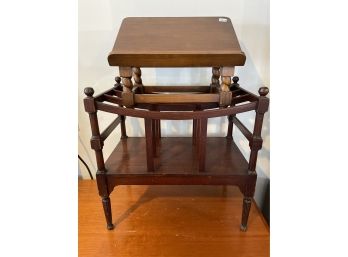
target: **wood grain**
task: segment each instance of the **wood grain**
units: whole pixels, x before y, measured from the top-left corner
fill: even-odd
[[[138,257],[142,256],[147,257],[161,256],[166,257],[192,257],[196,256],[203,257],[207,256],[211,257],[236,256],[240,257],[253,256],[264,257],[269,256],[269,229],[253,201],[249,218],[249,228],[247,233],[241,232],[239,226],[241,218],[242,195],[236,187],[228,186],[224,192],[223,186],[118,186],[110,196],[114,219],[115,229],[111,231],[106,230],[102,208],[95,181],[85,180],[79,182],[79,191],[78,240],[79,256],[84,257],[100,256],[107,257]]]
[[[217,94],[199,94],[181,93],[183,94],[177,93],[167,93],[165,94],[136,94],[134,97],[135,103],[150,103],[154,104],[159,103],[200,103],[219,102],[219,95]]]
[[[165,137],[161,138],[161,143],[159,147],[159,154],[155,160],[156,164],[156,172],[151,174],[147,174],[146,161],[146,139],[141,137],[130,137],[125,141],[120,141],[105,162],[105,166],[107,170],[107,175],[132,176],[156,176],[156,174],[162,178],[172,175],[179,175],[186,176],[187,183],[194,183],[187,177],[190,175],[202,177],[202,173],[198,172],[198,156],[192,145],[192,139],[188,137]],[[228,176],[239,175],[248,175],[248,164],[241,152],[233,141],[222,137],[208,137],[205,141],[206,146],[209,157],[206,161],[206,169],[203,176],[209,175],[211,184],[215,177],[222,177],[227,183]],[[147,131],[151,131],[150,127]]]
[[[108,57],[109,65],[115,66],[156,67],[208,67],[231,66],[242,66],[245,62],[245,54],[242,52],[230,19],[224,16],[224,23],[218,19],[222,17],[128,17],[123,20],[113,48]]]

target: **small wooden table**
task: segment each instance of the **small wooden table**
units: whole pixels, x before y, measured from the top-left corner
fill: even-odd
[[[255,170],[258,150],[262,147],[261,131],[264,113],[268,110],[269,100],[266,96],[269,88],[261,87],[258,96],[240,87],[238,77],[231,78],[234,74],[234,67],[245,64],[245,55],[241,50],[230,19],[225,17],[196,17],[194,18],[127,18],[123,20],[113,49],[108,58],[110,66],[119,66],[120,77],[116,77],[114,87],[93,97],[94,92],[93,88],[86,88],[85,109],[89,114],[92,132],[91,147],[95,150],[98,168],[97,177],[99,193],[102,199],[108,229],[113,229],[110,200],[109,196],[116,185],[237,185],[244,195],[241,228],[242,232],[246,230],[248,218],[257,176]],[[210,85],[192,86],[153,86],[143,85],[140,67],[212,67],[212,78]],[[193,120],[192,138],[161,138],[160,120]],[[207,128],[208,118],[227,116],[229,124],[226,138],[207,138]],[[125,116],[143,118],[145,122],[145,138],[127,138]],[[102,150],[104,141],[119,124],[121,124],[121,140],[106,162],[104,160]],[[249,162],[246,161],[233,140],[232,133],[234,123],[248,140],[251,149]],[[99,129],[97,114],[98,110],[119,115],[102,133]],[[256,112],[254,129],[252,133],[241,123],[236,114],[252,110]]]

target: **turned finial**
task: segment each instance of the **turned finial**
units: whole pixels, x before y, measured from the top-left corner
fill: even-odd
[[[116,83],[114,85],[115,90],[116,89],[121,86],[121,82],[120,84],[121,80],[122,79],[118,76],[115,77],[115,81]]]
[[[89,96],[87,97],[92,97],[94,93],[94,89],[91,87],[86,87],[84,90],[85,95]]]
[[[258,92],[260,95],[261,96],[265,96],[269,93],[269,89],[266,87],[260,87],[258,91]]]
[[[119,76],[116,76],[115,79],[116,84],[119,85],[120,85],[121,79]]]
[[[230,86],[239,87],[239,82],[238,84],[239,78],[238,76],[235,76],[232,78],[233,84]]]

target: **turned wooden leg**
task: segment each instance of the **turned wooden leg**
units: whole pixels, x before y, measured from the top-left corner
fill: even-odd
[[[125,122],[126,116],[120,115],[121,123],[121,139],[127,138],[128,137],[126,133],[126,129]],[[114,89],[117,90],[121,89],[122,87],[121,82],[121,78],[117,76],[116,75],[115,80],[116,84],[114,84]],[[120,104],[119,106],[122,107],[124,106]]]
[[[218,88],[220,84],[219,77],[220,79],[220,67],[213,67],[212,70],[212,75],[210,89],[210,93],[213,93],[218,90]]]
[[[219,105],[224,108],[232,104],[232,93],[230,90],[231,80],[231,76],[233,76],[234,72],[234,67],[222,67],[220,70],[221,80],[221,84],[219,90],[220,99],[219,100]]]
[[[226,138],[234,139],[233,138],[233,118],[237,116],[235,114],[233,115],[228,116],[228,130]],[[236,76],[232,77],[233,83],[230,87],[231,92],[232,91],[238,89],[239,87],[239,83],[238,85],[239,78]],[[233,102],[232,104],[231,102],[231,106],[234,106]]]
[[[122,99],[122,101],[123,105],[127,107],[132,107],[134,104],[134,94],[132,90],[133,89],[132,74],[132,68],[130,67],[121,67],[120,65],[119,69],[119,73],[122,81],[123,86]]]
[[[135,82],[134,86],[140,88],[140,92],[143,93],[144,93],[143,82],[142,84],[141,73],[142,75],[141,70],[139,67],[133,67],[132,69],[134,82]]]
[[[243,202],[242,217],[241,224],[240,228],[243,232],[247,230],[247,225],[250,209],[251,207],[252,197],[245,197],[243,198]]]
[[[111,205],[109,196],[104,196],[106,197],[102,197],[102,200],[104,212],[107,224],[107,229],[110,230],[114,229],[114,226],[112,222],[112,218]]]

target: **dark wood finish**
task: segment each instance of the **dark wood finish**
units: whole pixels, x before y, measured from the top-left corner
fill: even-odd
[[[123,101],[122,102],[122,98],[116,96],[108,95],[104,95],[103,98],[104,101],[108,101],[108,102],[120,105],[122,105]]]
[[[247,229],[247,224],[250,211],[252,199],[252,197],[244,197],[243,199],[242,216],[241,227],[241,231],[246,231]]]
[[[117,101],[112,103],[118,104],[121,108],[122,106],[122,91],[123,89],[121,83],[121,78],[118,76],[115,77],[115,82],[113,90],[114,95],[120,98],[121,102],[120,103],[118,98]],[[123,139],[127,138],[126,128],[125,123],[126,117],[122,115],[120,115],[121,129],[121,139]]]
[[[238,84],[239,78],[238,76],[234,76],[232,79],[233,82],[231,86],[237,88],[239,87],[239,82]]]
[[[264,87],[260,88],[259,92],[260,96],[257,107],[256,112],[254,127],[252,139],[249,143],[251,151],[250,150],[249,167],[249,172],[254,173],[255,173],[257,158],[258,151],[262,148],[262,140],[261,133],[264,114],[268,109],[269,104],[269,100],[266,96],[268,93],[268,88]]]
[[[245,126],[237,117],[233,117],[232,120],[232,121],[239,129],[242,133],[248,140],[249,142],[252,141],[253,137],[252,139],[253,135],[252,134]]]
[[[153,119],[151,120],[152,124],[152,139],[153,149],[152,147],[153,151],[153,157],[154,159],[157,155],[157,124],[156,120]]]
[[[110,198],[108,197],[102,197],[102,200],[104,212],[107,223],[107,229],[110,230],[114,229],[114,226],[112,222],[112,216],[111,207]]]
[[[102,149],[103,147],[103,139],[100,133],[97,115],[95,103],[95,99],[93,98],[94,90],[91,88],[87,88],[83,91],[87,96],[84,101],[86,110],[89,114],[90,121],[92,133],[91,143],[91,147],[95,150],[96,159],[97,163],[97,179],[99,194],[102,198],[102,202],[106,219],[107,225],[107,229],[113,229],[111,207],[110,203],[108,187],[107,182],[105,178],[105,171],[106,173],[105,167]],[[104,136],[107,136],[108,131],[104,133]]]
[[[187,93],[183,94],[173,93],[169,93],[171,94],[136,94],[134,98],[134,102],[137,103],[151,103],[155,104],[160,103],[200,103],[219,102],[219,95],[215,94],[191,94]]]
[[[104,141],[120,123],[121,121],[121,117],[119,116],[101,133],[101,139]]]
[[[233,66],[242,66],[245,62],[245,54],[242,52],[230,19],[226,17],[200,17],[180,18],[174,17],[170,18],[150,17],[128,17],[123,20],[113,48],[108,57],[109,65],[114,66],[155,67],[210,67]]]
[[[144,86],[144,92],[145,94],[160,93],[168,92],[173,93],[178,92],[185,93],[183,92],[194,93],[209,93],[210,91],[210,87],[208,86]]]
[[[161,133],[161,120],[159,119],[155,121],[157,121],[157,136],[160,140],[161,136],[162,138]]]
[[[128,137],[126,131],[126,127],[125,122],[126,116],[121,115],[120,117],[121,119],[121,139],[124,139]]]
[[[260,88],[258,96],[239,86],[239,77],[232,77],[236,66],[245,64],[245,55],[241,51],[230,20],[222,17],[199,18],[126,18],[122,24],[113,50],[108,57],[110,65],[119,66],[120,77],[116,77],[112,88],[93,97],[94,91],[91,87],[85,89],[86,98],[84,100],[85,109],[89,116],[92,130],[91,147],[95,150],[98,170],[96,174],[99,195],[101,196],[108,229],[113,229],[110,196],[115,186],[127,185],[233,185],[238,187],[244,196],[240,229],[246,232],[252,198],[254,194],[257,176],[256,169],[257,155],[262,146],[261,132],[264,114],[268,109],[269,100],[266,96],[269,90],[265,87]],[[140,67],[187,67],[212,67],[212,77],[210,86],[143,86]],[[193,120],[192,140],[188,138],[161,138],[161,120]],[[208,118],[228,116],[229,122],[226,138],[207,138]],[[145,123],[145,138],[128,138],[126,132],[125,116],[143,118]],[[105,163],[103,156],[103,142],[120,123],[121,127],[121,140]],[[248,163],[232,140],[233,123],[249,141],[250,157]],[[101,134],[99,130],[97,111],[103,111],[119,115]],[[256,111],[254,128],[251,133],[235,115],[248,111]],[[221,191],[226,192],[226,188]]]
[[[122,108],[114,106],[100,102],[97,102],[96,105],[99,110],[111,113],[122,115],[135,117],[140,118],[148,118],[168,120],[190,120],[196,118],[211,118],[230,115],[249,111],[253,110],[257,107],[257,102],[253,102],[244,104],[239,106],[231,107],[220,109],[216,109],[192,112],[178,112],[170,111],[166,112],[148,111],[141,110],[129,108]],[[187,104],[192,104],[191,102]]]
[[[161,138],[160,153],[155,160],[157,168],[154,173],[148,173],[145,165],[146,161],[147,151],[146,153],[147,138],[135,137],[129,137],[128,139],[118,143],[116,147],[107,160],[105,164],[107,171],[107,176],[132,177],[136,176],[139,184],[142,177],[161,177],[165,178],[180,175],[206,177],[205,174],[209,174],[213,178],[206,178],[206,181],[213,180],[215,175],[225,178],[229,176],[240,175],[248,177],[248,163],[234,142],[223,137],[206,137],[206,147],[209,153],[209,158],[206,158],[206,168],[204,173],[200,173],[198,165],[199,158],[193,146],[189,137],[165,137]],[[187,181],[187,183],[196,183],[193,181]],[[227,181],[222,184],[229,183]]]
[[[200,104],[192,103],[178,104],[166,103],[164,104],[156,104],[158,108],[159,111],[192,111],[196,110],[196,106],[198,105],[202,106],[202,109],[207,110],[205,109],[210,109],[219,108],[218,103],[202,103]],[[151,104],[137,104],[133,106],[136,108],[150,110],[151,108]]]
[[[122,89],[123,91],[122,87],[121,85],[121,87],[116,89],[114,87],[113,91],[114,95],[118,97],[122,98]]]
[[[196,144],[196,140],[197,126],[197,120],[195,119],[193,119],[192,126],[192,144],[194,145]]]
[[[205,170],[206,154],[206,150],[207,132],[207,118],[203,118],[199,120],[199,131],[198,146],[198,154],[199,170],[200,172],[204,172]]]
[[[146,151],[147,171],[149,172],[153,172],[154,170],[154,148],[155,146],[153,140],[154,142],[153,121],[154,120],[147,118],[143,120],[145,120],[145,127],[146,147]],[[139,150],[141,150],[140,147]]]
[[[228,127],[227,134],[226,138],[233,139],[233,119],[234,115],[229,115],[228,117],[227,115],[228,123]]]

